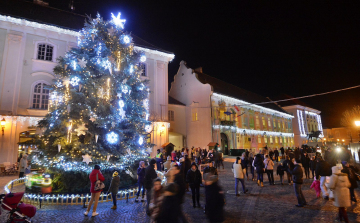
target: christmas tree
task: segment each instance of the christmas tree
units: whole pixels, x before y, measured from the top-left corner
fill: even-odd
[[[125,20],[121,19],[120,13],[116,16],[112,15],[112,20],[106,22],[98,14],[96,19],[88,18],[83,29],[79,32],[77,48],[73,48],[62,57],[58,58],[58,64],[54,69],[55,78],[54,84],[51,88],[49,112],[44,119],[39,122],[39,127],[44,128],[43,139],[45,145],[38,155],[33,159],[36,164],[46,167],[53,167],[70,171],[78,170],[85,171],[91,170],[93,164],[98,164],[104,168],[111,167],[123,169],[136,160],[145,157],[147,145],[146,141],[147,129],[150,125],[148,118],[148,97],[149,91],[146,82],[140,79],[141,72],[140,63],[146,60],[144,53],[135,50],[131,34],[124,31]]]

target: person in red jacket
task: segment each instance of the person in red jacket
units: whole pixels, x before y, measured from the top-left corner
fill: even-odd
[[[89,177],[91,184],[90,193],[91,191],[91,199],[89,203],[88,207],[84,215],[87,216],[90,210],[93,203],[95,201],[93,209],[92,217],[97,216],[99,213],[96,212],[97,207],[101,192],[103,191],[101,190],[97,190],[97,191],[93,188],[95,188],[95,184],[97,180],[104,181],[105,179],[100,170],[100,166],[99,165],[95,165],[93,171],[91,172]]]

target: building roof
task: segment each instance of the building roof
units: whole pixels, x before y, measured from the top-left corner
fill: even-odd
[[[179,105],[181,105],[185,106],[185,104],[177,100],[170,96],[168,96],[168,104]]]
[[[206,84],[210,84],[212,87],[213,92],[231,97],[248,102],[253,104],[262,102],[266,102],[270,101],[269,99],[252,92],[243,89],[218,79],[203,73],[196,70],[193,71],[196,73],[197,80],[198,79],[201,83]],[[260,106],[274,110],[280,112],[288,114],[289,113],[284,110],[278,106],[273,103],[270,103],[266,104],[261,104]]]
[[[22,0],[0,0],[0,14],[9,16],[21,19],[25,19],[29,21],[36,22],[49,25],[54,25],[58,27],[72,30],[77,31],[83,28],[87,16],[78,14],[71,12],[33,3],[28,1]],[[141,47],[153,50],[156,50],[167,53],[171,53],[160,48],[152,44],[133,34],[130,34],[133,38],[135,45]]]

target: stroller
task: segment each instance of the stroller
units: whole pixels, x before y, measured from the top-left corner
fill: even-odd
[[[1,203],[3,209],[9,211],[8,218],[6,222],[7,223],[29,222],[31,222],[30,218],[34,216],[36,213],[36,207],[34,206],[23,203],[18,204],[21,200],[25,192],[22,192],[18,193],[0,194],[0,205]],[[1,214],[1,208],[0,210],[0,216]]]

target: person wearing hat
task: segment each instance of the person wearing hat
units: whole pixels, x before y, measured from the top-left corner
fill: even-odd
[[[99,165],[95,165],[93,170],[90,174],[89,177],[91,184],[90,193],[91,191],[91,198],[87,209],[84,215],[87,216],[90,210],[93,203],[94,203],[92,217],[97,216],[99,213],[96,212],[97,207],[101,192],[103,191],[101,190],[95,190],[95,185],[98,180],[103,181],[101,182],[105,181],[105,179],[100,170],[100,166]]]
[[[108,192],[109,193],[110,191],[112,196],[113,202],[113,207],[110,208],[112,209],[116,209],[117,207],[117,195],[120,184],[120,176],[119,176],[117,171],[115,171],[112,176],[114,177],[112,178]]]
[[[150,162],[149,166],[145,169],[145,181],[146,197],[147,201],[146,212],[149,216],[151,214],[149,209],[149,205],[151,200],[151,190],[153,186],[153,181],[157,178],[157,174],[155,170],[155,166],[156,162],[155,159],[151,159]]]
[[[192,193],[193,206],[194,208],[196,207],[195,198],[196,196],[196,200],[199,208],[200,206],[201,208],[199,200],[200,198],[200,185],[202,181],[201,173],[198,169],[198,168],[194,161],[191,165],[191,167],[188,171],[186,177],[186,182],[189,183]]]

